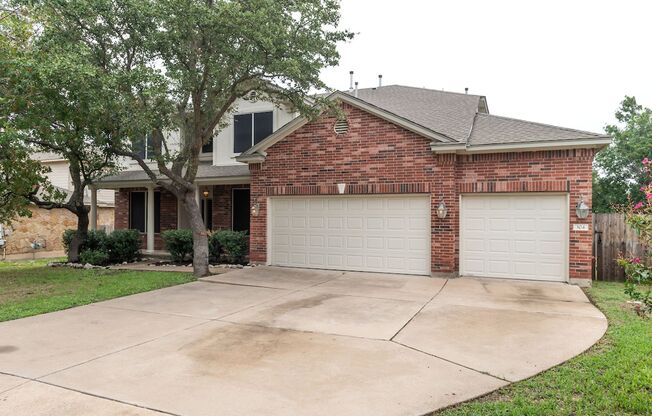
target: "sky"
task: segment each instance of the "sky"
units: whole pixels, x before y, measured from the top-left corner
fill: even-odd
[[[652,108],[652,1],[640,0],[587,1],[581,0],[512,1],[502,0],[342,0],[341,27],[357,33],[352,41],[340,45],[340,65],[323,71],[322,78],[330,88],[343,90],[349,87],[349,71],[353,70],[361,88],[378,86],[378,74],[383,74],[383,85],[396,84],[458,92],[468,87],[469,93],[487,96],[490,113],[510,117],[602,133],[605,125],[615,123],[614,113],[625,95],[634,95],[640,104]]]

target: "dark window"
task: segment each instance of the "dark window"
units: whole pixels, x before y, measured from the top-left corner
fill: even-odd
[[[273,112],[265,112],[263,113],[254,113],[254,144],[258,143],[269,136],[273,131]]]
[[[250,189],[233,189],[233,210],[232,214],[233,218],[232,223],[233,221],[232,227],[234,231],[249,231],[250,225]]]
[[[138,230],[143,233],[146,233],[147,215],[147,192],[130,192],[130,201],[129,228]],[[160,233],[161,198],[160,192],[154,192],[154,211],[155,233]]]
[[[141,138],[135,139],[132,143],[132,150],[143,159],[150,159],[154,158],[154,151],[151,138],[147,135]]]
[[[213,137],[211,137],[207,143],[202,146],[202,153],[212,153],[213,151]]]
[[[145,192],[131,192],[130,197],[130,223],[129,228],[138,230],[144,233],[146,229],[146,196]]]
[[[234,115],[234,153],[240,153],[245,151],[251,147],[252,139],[252,129],[251,114],[244,114],[240,115]]]
[[[211,230],[213,229],[213,223],[212,219],[213,209],[213,199],[206,199],[202,201],[202,205],[201,210],[202,218],[206,227],[206,229]]]
[[[155,217],[154,215],[155,219],[154,218],[155,224],[155,233],[160,233],[161,231],[160,221],[161,211],[161,193],[159,192],[155,192],[154,194],[155,206]]]
[[[273,131],[273,112],[264,112],[260,113],[256,113],[242,114],[234,116],[234,153],[240,153],[245,151],[254,145],[258,143],[270,135]]]

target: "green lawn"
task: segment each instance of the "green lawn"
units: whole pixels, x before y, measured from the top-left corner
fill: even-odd
[[[83,270],[67,268],[52,268],[44,266],[53,259],[46,260],[11,262],[0,262],[0,322],[63,309],[109,299],[193,281],[194,277],[189,273],[101,270]]]
[[[652,415],[652,319],[643,319],[635,315],[625,304],[627,298],[623,293],[623,284],[598,282],[586,292],[609,319],[609,328],[603,339],[585,353],[557,367],[532,378],[509,386],[487,396],[434,414],[438,416],[475,416],[490,415],[494,416],[585,415]]]

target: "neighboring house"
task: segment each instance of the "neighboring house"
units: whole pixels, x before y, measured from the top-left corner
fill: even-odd
[[[65,209],[46,210],[33,205],[29,208],[33,216],[24,218],[19,218],[4,227],[8,230],[6,238],[6,254],[10,255],[15,254],[63,250],[62,235],[66,229],[75,229],[77,225],[77,216]],[[55,154],[49,153],[36,153],[32,157],[51,169],[47,176],[51,183],[65,193],[72,192],[68,161]],[[97,192],[97,220],[99,228],[112,231],[114,222],[114,193],[109,190],[102,190]],[[85,197],[86,203],[90,205],[90,190]],[[32,245],[34,243],[39,243],[43,247],[35,250]]]
[[[288,111],[246,108],[243,102],[230,128],[222,132],[212,146],[212,161],[201,166],[197,180],[207,228],[250,230],[250,261],[285,266],[447,276],[459,275],[569,282],[590,285],[592,236],[591,215],[577,215],[577,209],[591,206],[591,165],[595,153],[610,142],[609,136],[491,115],[485,97],[400,86],[388,86],[331,94],[329,98],[340,101],[345,117],[339,120],[328,114],[312,121],[294,117]],[[152,187],[142,171],[130,171],[107,179],[106,186],[116,187],[116,228],[135,228],[156,234],[155,246],[147,249],[163,249],[159,231],[186,226],[175,197]],[[155,230],[145,230],[146,216],[155,215]],[[156,202],[146,209],[149,196]]]

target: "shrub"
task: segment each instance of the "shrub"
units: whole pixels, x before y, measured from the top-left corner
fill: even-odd
[[[220,231],[215,233],[215,237],[223,252],[224,257],[227,262],[233,264],[241,264],[245,262],[245,258],[248,253],[249,237],[247,232],[243,231]]]
[[[106,250],[108,237],[106,233],[102,230],[92,231],[94,230],[89,230],[87,239],[84,243],[80,248],[80,253],[85,250],[99,250],[101,251]],[[62,240],[65,252],[68,253],[72,240],[76,232],[76,229],[68,229],[64,231],[62,236]]]
[[[166,249],[170,252],[173,262],[182,262],[186,260],[186,258],[192,258],[194,250],[193,249],[193,240],[192,231],[188,229],[181,229],[177,230],[170,230],[162,232],[162,236]]]
[[[139,258],[142,241],[140,234],[137,230],[116,230],[107,236],[107,239],[105,245],[111,262],[113,263],[132,262]]]
[[[639,202],[632,206],[624,207],[622,210],[625,216],[625,220],[637,233],[641,243],[646,249],[646,255],[649,259],[631,258],[621,257],[617,262],[624,268],[627,279],[625,286],[625,293],[631,298],[640,303],[641,306],[638,311],[642,315],[646,315],[652,313],[652,267],[648,265],[652,262],[652,181],[648,185],[641,187],[641,191],[645,192],[646,198],[644,202]],[[642,161],[645,171],[652,177],[650,170],[652,167],[652,162],[646,158]]]
[[[90,264],[98,266],[103,266],[109,263],[109,255],[106,251],[102,250],[86,249],[80,253],[80,263],[86,264]]]
[[[209,235],[208,241],[209,247],[209,260],[212,262],[219,262],[222,253],[221,246],[218,240],[217,236],[217,232],[216,232]]]

